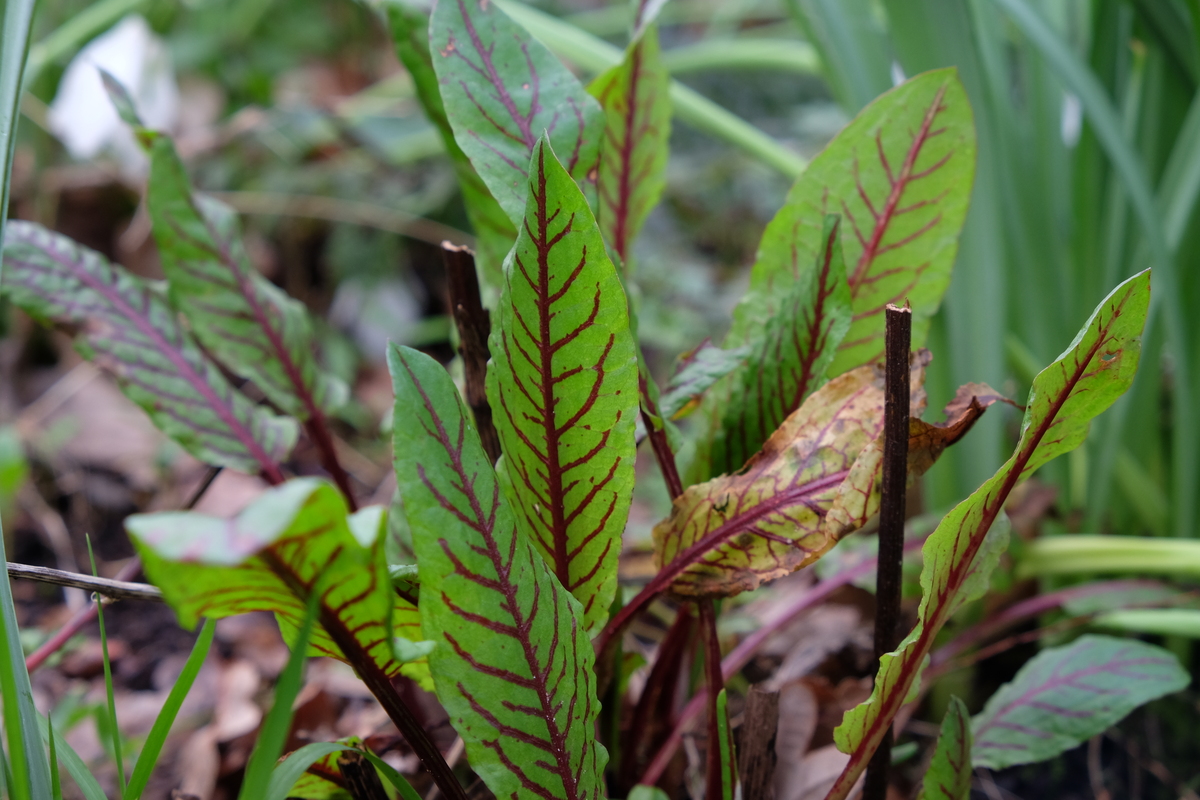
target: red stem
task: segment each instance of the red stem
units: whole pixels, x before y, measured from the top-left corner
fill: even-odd
[[[723,767],[720,755],[721,728],[718,713],[718,699],[724,683],[714,604],[710,597],[697,602],[700,614],[700,624],[704,638],[707,693],[708,734],[706,789],[706,798],[717,800],[725,796],[723,781]]]

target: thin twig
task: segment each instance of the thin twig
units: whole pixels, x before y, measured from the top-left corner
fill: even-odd
[[[911,309],[886,306],[884,444],[881,484],[881,494],[874,643],[876,660],[897,646],[901,592],[910,408],[910,387]],[[868,765],[862,800],[886,800],[894,731],[890,727]]]
[[[90,576],[82,574],[38,566],[7,562],[8,575],[13,578],[22,578],[60,586],[78,588],[97,593],[113,600],[132,599],[161,602],[163,598],[161,590],[150,584],[123,581]]]
[[[746,706],[739,745],[739,773],[743,797],[761,800],[775,800],[774,779],[776,765],[776,738],[779,713],[780,692],[768,690],[761,685],[750,686],[746,701]]]
[[[445,241],[441,244],[446,272],[450,309],[458,331],[460,342],[459,353],[463,360],[467,403],[472,411],[484,449],[494,464],[502,453],[499,438],[493,422],[491,409],[486,394],[487,365],[490,357],[488,338],[490,334],[490,315],[482,303],[474,255],[470,249]]]
[[[669,496],[672,501],[682,495],[683,489],[674,454],[670,446],[666,433],[664,419],[662,428],[656,428],[653,421],[654,417],[661,417],[650,394],[646,376],[644,372],[639,371],[639,386],[642,418],[654,453],[667,486]]]

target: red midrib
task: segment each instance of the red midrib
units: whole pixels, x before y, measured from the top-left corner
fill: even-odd
[[[852,294],[856,294],[860,283],[869,270],[910,178],[921,150],[928,137],[933,122],[940,110],[946,87],[942,86],[937,92],[917,134],[907,153],[900,173],[893,184],[884,207],[876,221],[871,238],[865,246],[849,282]]]
[[[559,450],[559,434],[557,426],[553,368],[553,347],[551,339],[550,237],[548,227],[546,175],[544,166],[545,152],[543,148],[538,151],[538,169],[536,198],[537,234],[534,243],[537,250],[538,266],[537,306],[539,317],[539,341],[542,405],[541,414],[546,445],[546,459],[549,509],[553,542],[555,574],[564,587],[571,585],[563,476]]]
[[[531,130],[531,121],[538,109],[538,100],[536,94],[532,100],[528,119],[521,115],[504,82],[497,73],[489,51],[484,45],[463,0],[458,0],[458,5],[468,34],[488,73],[489,78],[501,102],[520,131],[527,148],[532,149],[536,142]],[[537,81],[537,74],[530,63],[532,80]]]
[[[818,297],[808,326],[809,350],[802,362],[801,377],[790,405],[784,409],[785,417],[799,407],[814,377],[812,369],[822,349],[821,342],[821,328],[826,309],[826,305],[830,292],[828,279],[835,245],[840,225],[835,224],[825,244],[822,267],[818,277],[817,289]]]
[[[273,484],[283,483],[283,478],[278,466],[257,441],[251,432],[247,430],[206,381],[201,378],[180,352],[163,337],[161,333],[141,314],[133,309],[119,293],[84,270],[76,270],[73,262],[61,258],[56,252],[47,250],[59,264],[75,275],[79,280],[102,296],[112,305],[162,352],[191,384],[262,466],[264,476]]]
[[[1078,361],[1074,373],[1051,405],[1044,419],[1017,458],[992,502],[985,507],[981,522],[972,538],[957,565],[952,568],[944,591],[939,594],[933,615],[925,623],[917,641],[902,654],[902,679],[884,699],[878,715],[869,724],[865,735],[829,794],[830,798],[845,797],[872,754],[885,730],[890,726],[916,676],[918,668],[931,648],[934,638],[948,617],[950,602],[965,580],[986,534],[1045,434],[1055,422],[1058,414],[1107,337],[1107,325],[1084,358]],[[1122,310],[1117,307],[1109,324],[1113,324]]]
[[[624,263],[628,262],[627,244],[629,207],[632,189],[630,185],[632,179],[635,123],[637,114],[637,95],[642,57],[642,50],[640,44],[632,49],[629,89],[627,100],[627,112],[624,119],[625,135],[621,149],[621,168],[616,215],[616,227],[614,233],[614,247]]]

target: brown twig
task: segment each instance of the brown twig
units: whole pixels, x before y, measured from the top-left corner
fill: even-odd
[[[774,779],[776,764],[776,737],[779,715],[779,691],[770,691],[759,685],[749,687],[743,719],[739,749],[739,772],[743,797],[761,800],[775,800]]]
[[[906,513],[906,494],[910,404],[911,309],[886,306],[884,444],[882,469],[874,642],[876,659],[894,650],[897,645],[901,592],[904,524]],[[862,800],[886,800],[894,731],[889,729],[867,768]]]
[[[60,586],[78,588],[97,593],[112,600],[133,599],[161,602],[163,598],[161,590],[150,584],[132,582],[95,577],[77,573],[38,566],[7,562],[7,570],[9,577],[28,579]]]
[[[474,255],[467,247],[454,245],[447,240],[441,244],[446,272],[450,307],[459,335],[460,342],[459,353],[463,360],[467,401],[472,411],[484,449],[494,464],[502,454],[499,438],[492,419],[492,413],[486,394],[486,382],[487,366],[490,355],[488,340],[490,333],[490,313],[483,307]]]

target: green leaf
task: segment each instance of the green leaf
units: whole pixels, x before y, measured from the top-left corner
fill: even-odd
[[[981,714],[971,720],[975,742],[972,757],[974,766],[996,769],[1045,760],[1073,747],[1112,726],[1142,704],[1187,687],[1191,678],[1169,651],[1133,640],[1087,634],[1069,645],[1047,649],[1025,664],[1010,683],[1005,684],[990,698]]]
[[[5,46],[0,51],[0,242],[4,241],[9,204],[10,181],[20,109],[24,73],[36,0],[6,0],[3,9],[3,22],[0,31]]]
[[[969,713],[961,700],[952,695],[940,732],[929,768],[925,776],[919,800],[969,800],[972,774],[972,737]]]
[[[169,301],[188,321],[191,332],[208,352],[239,376],[252,380],[279,409],[304,421],[336,410],[345,401],[346,387],[319,369],[314,356],[316,348],[312,322],[305,307],[268,281],[253,266],[241,240],[236,212],[224,204],[195,192],[169,137],[157,136],[151,146],[151,168],[146,201],[168,288]]]
[[[393,591],[383,559],[384,510],[378,506],[367,507],[349,517],[344,498],[332,485],[320,479],[300,478],[269,490],[232,520],[191,512],[132,515],[125,524],[144,562],[147,576],[160,587],[184,627],[192,628],[200,617],[222,618],[251,611],[274,611],[287,638],[293,641],[304,617],[308,594],[320,595],[320,627],[311,635],[310,654],[343,659],[361,671],[372,666],[389,679],[401,673],[429,682],[424,662],[401,665],[393,655],[392,633],[414,640],[421,639],[419,616],[413,605]]]
[[[182,670],[157,717],[136,762],[124,795],[125,800],[138,800],[144,791],[172,725],[208,654],[215,631],[215,621],[207,619]]]
[[[487,187],[457,142],[446,114],[429,50],[429,16],[408,7],[402,0],[396,0],[385,5],[397,55],[413,79],[417,96],[426,114],[438,130],[455,170],[463,196],[468,217],[476,237],[476,262],[486,285],[498,290],[502,283],[502,262],[516,237],[516,229]]]
[[[883,352],[884,308],[888,302],[910,302],[914,313],[913,347],[922,346],[930,319],[947,288],[972,187],[974,173],[975,137],[972,113],[964,90],[952,68],[919,75],[876,99],[830,142],[790,190],[784,205],[764,232],[747,294],[738,307],[727,346],[744,344],[760,336],[763,328],[788,295],[789,287],[819,262],[823,244],[821,222],[826,214],[841,214],[845,228],[841,238],[853,307],[853,322],[829,371],[832,376],[879,358]]]
[[[597,180],[598,201],[597,218],[606,241],[628,270],[632,243],[665,189],[671,110],[669,95],[669,75],[662,62],[656,28],[651,25],[628,46],[622,63],[599,76],[588,89],[604,109],[606,119]]]
[[[734,753],[734,746],[727,708],[727,695],[725,689],[721,689],[717,697],[716,707],[718,723],[717,728],[719,740],[717,747],[713,750],[710,743],[709,758],[715,757],[719,759],[721,780],[722,800],[734,800],[738,792],[737,768]]]
[[[61,765],[65,767],[86,800],[108,800],[106,795],[87,765],[66,741],[59,730],[52,731],[47,718],[38,714],[37,725],[42,741],[48,742],[53,735],[55,754]]]
[[[669,800],[668,795],[662,790],[656,787],[643,785],[636,785],[630,792],[628,796],[628,800]]]
[[[307,658],[308,645],[321,608],[317,593],[312,593],[292,645],[292,652],[287,663],[276,684],[272,706],[267,714],[246,767],[245,777],[238,795],[239,800],[252,800],[263,797],[267,793],[274,766],[283,751],[292,722],[293,706],[302,686],[304,668]]]
[[[749,346],[725,350],[714,345],[706,338],[700,345],[679,357],[675,371],[657,405],[661,415],[668,419],[681,419],[694,411],[706,391],[718,381],[743,365],[753,349]]]
[[[653,529],[656,560],[661,569],[655,581],[669,580],[674,593],[690,596],[733,595],[792,572],[816,560],[837,541],[829,536],[825,519],[860,453],[882,434],[884,394],[882,369],[872,364],[839,376],[814,393],[771,437],[741,471],[689,487],[673,504],[671,516]],[[930,355],[923,351],[913,357],[910,376],[912,413],[918,413],[925,407],[924,370]]]
[[[617,556],[632,497],[635,453],[634,426],[638,408],[638,366],[623,288],[583,196],[544,139],[534,148],[526,221],[505,267],[506,280],[490,342],[492,359],[486,384],[504,455],[498,472],[509,501],[560,582],[584,604],[586,628],[605,620],[616,586]]]
[[[786,293],[751,349],[751,355],[730,382],[728,394],[719,398],[725,411],[712,445],[712,472],[734,472],[746,462],[807,396],[824,383],[827,370],[851,324],[851,293],[846,277],[839,234],[839,217],[826,215],[816,262],[799,274],[793,283],[779,287]]]
[[[1034,379],[1016,451],[997,473],[947,515],[923,546],[922,594],[917,623],[895,652],[882,657],[873,693],[868,700],[847,712],[834,737],[839,749],[852,755],[849,763],[831,791],[830,799],[845,798],[908,695],[918,688],[920,674],[938,631],[958,606],[986,590],[986,562],[994,563],[1002,544],[988,545],[989,533],[1013,487],[1047,461],[1078,446],[1086,436],[1090,420],[1111,405],[1129,387],[1137,368],[1140,352],[1140,338],[1149,305],[1150,275],[1148,270],[1123,282],[1100,305],[1065,352]]]
[[[123,797],[126,791],[125,766],[121,745],[122,739],[116,712],[111,665],[108,649],[106,630],[104,619],[103,604],[97,602],[97,619],[100,634],[105,691],[107,703],[107,716],[105,720],[112,739],[111,746],[117,773],[118,788]],[[90,536],[86,539],[93,576],[98,576]]]
[[[530,155],[545,132],[555,151],[563,154],[567,170],[576,181],[594,184],[599,154],[600,133],[604,126],[603,111],[561,62],[489,0],[445,0],[437,4],[430,19],[430,47],[445,109],[458,143],[514,225],[520,225],[525,213]]]
[[[608,755],[593,736],[599,708],[594,684],[592,647],[584,633],[582,607],[559,583],[518,525],[448,373],[434,360],[413,350],[392,346],[388,355],[396,396],[396,423],[393,430],[397,478],[412,532],[420,570],[422,623],[425,636],[438,644],[429,658],[438,696],[465,745],[472,767],[498,797],[541,797],[568,800],[603,797],[603,768]]]
[[[317,774],[307,771],[316,765],[325,774],[336,774],[336,756],[346,750],[355,747],[343,741],[335,742],[316,742],[308,744],[290,753],[272,772],[264,800],[286,800],[291,797],[313,800],[317,798],[336,798],[342,800],[351,797],[346,791]]]
[[[226,380],[217,366],[208,360],[184,328],[156,286],[108,262],[103,256],[32,223],[13,222],[5,238],[4,257],[8,270],[3,289],[16,305],[37,318],[78,330],[76,345],[83,355],[114,374],[126,396],[145,409],[156,425],[201,461],[252,473],[261,470],[271,481],[283,480],[277,464],[288,455],[297,438],[295,422],[255,406]]]

